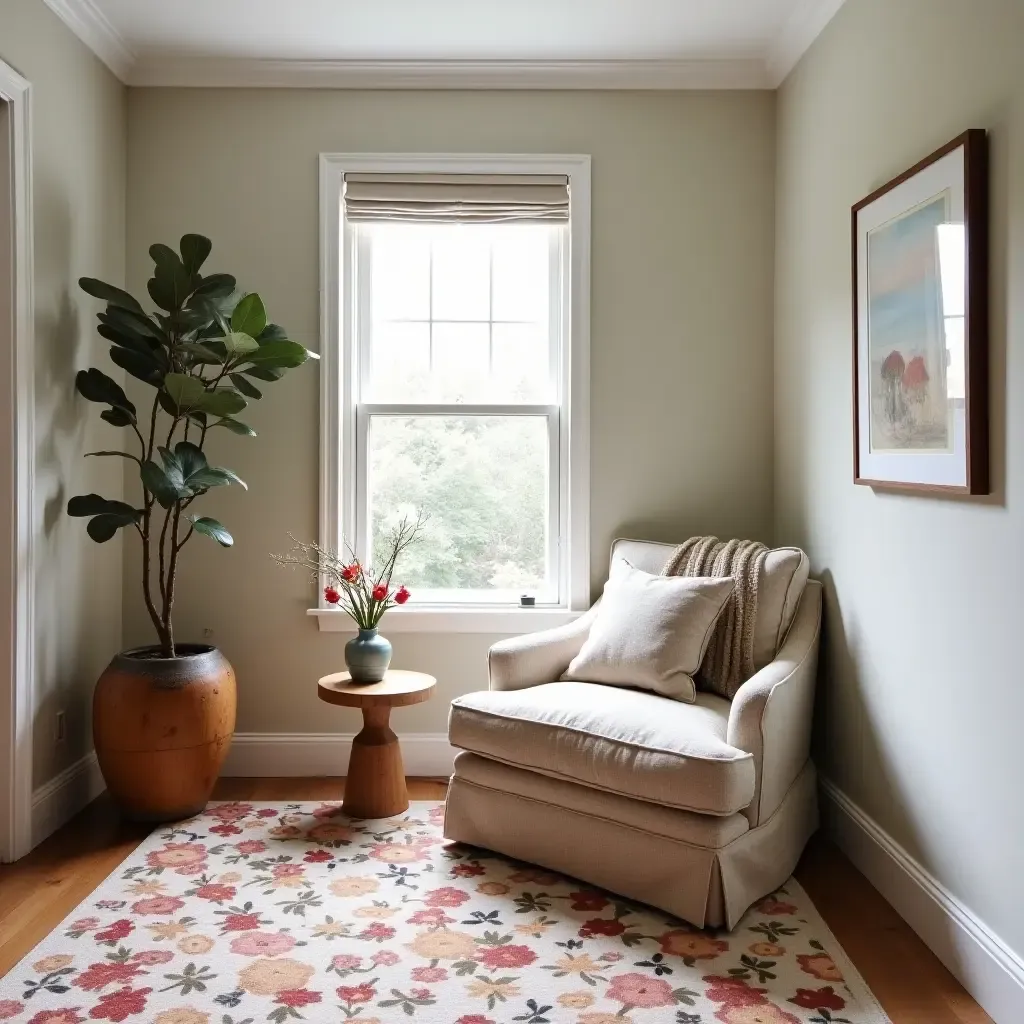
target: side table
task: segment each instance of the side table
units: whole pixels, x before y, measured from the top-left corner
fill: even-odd
[[[318,698],[330,704],[362,708],[363,727],[353,740],[342,810],[352,818],[382,818],[401,813],[410,806],[398,737],[389,727],[390,709],[423,702],[429,699],[436,685],[436,678],[423,673],[390,669],[380,683],[353,684],[348,671],[322,677],[318,683]]]

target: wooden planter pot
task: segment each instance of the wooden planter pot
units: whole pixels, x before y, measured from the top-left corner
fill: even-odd
[[[93,732],[98,761],[109,791],[126,816],[141,821],[174,821],[200,812],[208,802],[230,744],[236,713],[236,686],[233,668],[219,651],[211,646],[180,644],[175,659],[160,658],[159,648],[139,648],[117,655],[102,674],[95,689],[93,705]]]

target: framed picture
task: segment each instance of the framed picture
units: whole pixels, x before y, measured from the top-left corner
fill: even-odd
[[[988,494],[988,225],[987,135],[983,129],[971,129],[852,207],[853,234],[855,483],[883,488],[964,494]]]

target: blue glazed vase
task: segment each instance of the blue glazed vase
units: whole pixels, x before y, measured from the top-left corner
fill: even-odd
[[[345,662],[353,682],[366,684],[380,682],[387,671],[392,657],[392,645],[387,639],[379,634],[377,628],[365,629],[360,628],[357,636],[349,640],[345,646]]]

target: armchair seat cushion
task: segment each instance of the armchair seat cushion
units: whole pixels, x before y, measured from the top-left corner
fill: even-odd
[[[733,815],[748,806],[755,793],[755,768],[753,756],[726,743],[730,703],[712,694],[699,693],[695,704],[685,704],[650,693],[579,682],[553,682],[520,690],[475,692],[458,698],[452,704],[449,733],[452,745],[498,761],[566,781],[668,807],[714,815]]]

